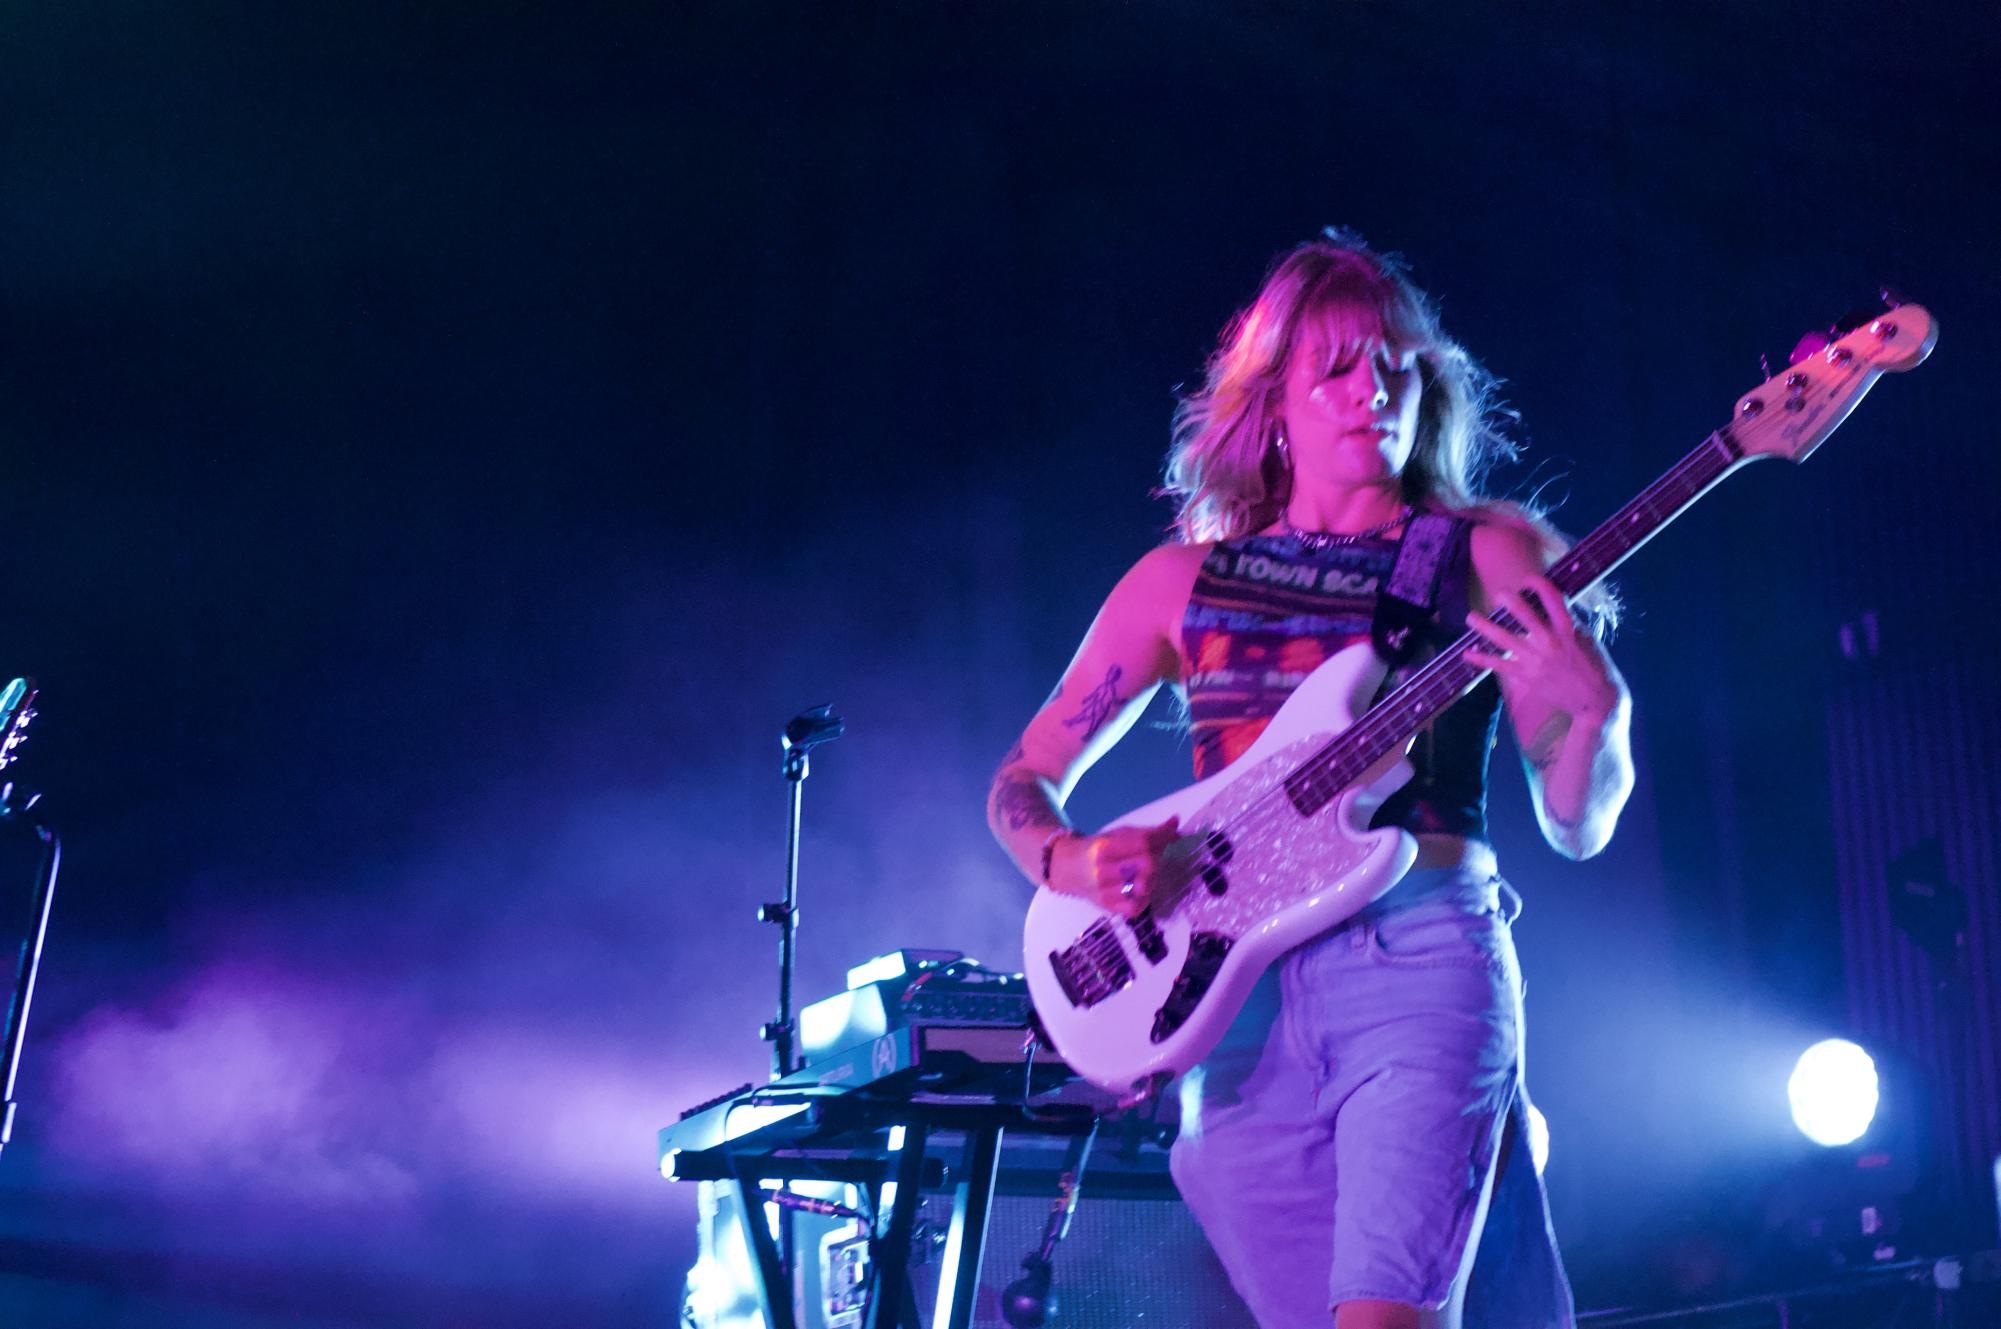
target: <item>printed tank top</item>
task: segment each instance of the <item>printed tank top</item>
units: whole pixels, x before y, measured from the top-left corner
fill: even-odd
[[[1378,585],[1389,575],[1400,544],[1396,539],[1374,538],[1322,549],[1308,549],[1297,537],[1261,534],[1218,543],[1204,560],[1184,615],[1182,674],[1188,703],[1196,778],[1212,775],[1248,749],[1303,677],[1339,650],[1370,638]],[[1486,838],[1486,776],[1498,720],[1500,689],[1490,676],[1420,732],[1410,754],[1416,776],[1380,808],[1372,824],[1401,826],[1412,831]],[[1467,541],[1458,540],[1458,556],[1442,571],[1435,618],[1418,659],[1456,638],[1467,609]]]

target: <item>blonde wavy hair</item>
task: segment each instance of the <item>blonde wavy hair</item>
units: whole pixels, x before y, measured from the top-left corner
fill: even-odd
[[[1400,255],[1374,251],[1352,232],[1331,228],[1275,258],[1254,300],[1227,323],[1200,389],[1178,402],[1161,493],[1176,502],[1175,534],[1186,543],[1235,539],[1277,522],[1291,494],[1291,469],[1278,446],[1283,385],[1288,366],[1308,329],[1324,324],[1338,334],[1327,349],[1330,365],[1352,357],[1378,338],[1414,352],[1421,385],[1416,437],[1400,480],[1405,501],[1420,509],[1448,511],[1525,528],[1553,560],[1568,544],[1534,505],[1488,497],[1479,486],[1491,466],[1518,453],[1503,429],[1512,416],[1499,405],[1496,379],[1443,330],[1435,303],[1413,283]],[[1610,627],[1617,617],[1617,598],[1602,584],[1576,602],[1597,627]]]

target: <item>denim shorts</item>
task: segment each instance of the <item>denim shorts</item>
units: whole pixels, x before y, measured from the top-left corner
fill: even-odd
[[[1326,1329],[1332,1307],[1349,1300],[1380,1299],[1434,1309],[1445,1304],[1469,1267],[1505,1122],[1517,1105],[1521,1043],[1521,982],[1510,926],[1521,905],[1513,890],[1489,873],[1449,868],[1415,872],[1344,926],[1291,952],[1267,973],[1216,1051],[1180,1082],[1181,1132],[1170,1158],[1177,1185],[1262,1329]]]

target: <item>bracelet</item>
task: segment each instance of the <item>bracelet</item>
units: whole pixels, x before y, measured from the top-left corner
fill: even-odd
[[[1054,851],[1057,842],[1062,836],[1074,834],[1070,827],[1059,827],[1047,836],[1042,847],[1040,861],[1040,880],[1044,886],[1050,885]]]

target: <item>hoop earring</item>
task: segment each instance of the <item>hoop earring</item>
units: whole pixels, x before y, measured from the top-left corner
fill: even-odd
[[[1375,410],[1380,410],[1388,404],[1389,399],[1387,389],[1379,387],[1372,399],[1371,407]]]
[[[1273,433],[1273,447],[1280,459],[1284,469],[1289,472],[1291,468],[1289,442],[1284,433],[1282,426],[1275,426]]]

